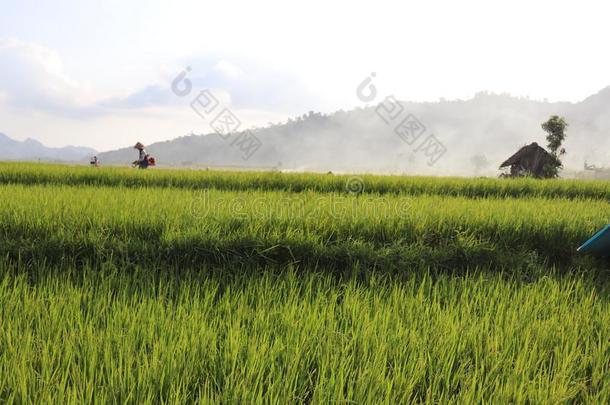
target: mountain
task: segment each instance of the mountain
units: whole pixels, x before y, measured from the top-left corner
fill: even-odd
[[[536,142],[546,146],[545,134],[540,125],[554,114],[564,116],[569,124],[565,146],[567,153],[563,159],[566,169],[581,170],[585,161],[601,166],[610,164],[610,86],[578,103],[540,101],[483,92],[468,100],[429,102],[403,102],[391,106],[404,111],[393,120],[377,105],[324,115],[313,112],[281,124],[251,130],[261,146],[246,160],[252,149],[244,139],[244,133],[231,134],[226,139],[214,133],[203,135],[192,135],[150,145],[146,150],[155,157],[160,165],[185,166],[203,166],[276,167],[282,170],[303,170],[349,172],[374,172],[449,175],[498,175],[498,165],[524,145]],[[103,163],[127,164],[137,157],[136,150],[126,148],[99,155]],[[404,118],[407,126],[399,135],[394,131]],[[441,143],[435,150],[430,144],[435,140]]]
[[[35,140],[31,139],[27,139],[24,141],[17,141],[10,138],[6,135],[0,132],[0,160],[22,160],[26,161],[37,160],[52,161],[71,162],[80,161],[97,153],[94,149],[83,147],[78,147],[70,146],[59,148],[55,148],[47,147]]]

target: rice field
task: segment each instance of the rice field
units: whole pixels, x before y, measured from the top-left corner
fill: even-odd
[[[293,192],[310,191],[323,193],[334,192],[343,193],[353,191],[365,193],[388,194],[460,196],[472,198],[505,197],[575,198],[610,199],[610,182],[594,180],[549,180],[542,182],[535,179],[505,179],[444,177],[359,175],[347,175],[269,172],[252,172],[155,169],[154,173],[150,171],[135,171],[129,168],[119,167],[105,167],[101,170],[93,170],[89,167],[0,162],[0,184],[13,184],[36,185],[43,184],[85,186],[164,187],[205,190],[211,188],[223,190],[244,191],[248,190],[261,191],[284,191]]]
[[[162,170],[146,171],[14,163],[1,163],[0,174],[0,403],[389,403],[608,403],[610,399],[610,315],[607,260],[577,254],[576,247],[610,220],[610,183],[597,181],[475,179]]]

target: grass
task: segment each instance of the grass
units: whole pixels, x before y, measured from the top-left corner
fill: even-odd
[[[531,283],[495,274],[477,273],[461,277],[412,273],[400,279],[372,275],[368,280],[336,279],[328,274],[308,272],[304,275],[288,269],[251,272],[204,269],[183,272],[179,278],[162,270],[138,269],[128,274],[119,268],[65,270],[37,267],[34,282],[18,269],[4,267],[0,283],[0,391],[0,401],[9,403],[160,402],[284,403],[289,402],[334,403],[486,402],[543,403],[581,402],[606,403],[610,400],[610,344],[606,336],[610,315],[606,289],[601,291],[592,278],[585,276],[542,277]]]
[[[67,166],[44,164],[18,163],[0,163],[0,184],[13,184],[36,185],[43,184],[85,186],[107,186],[175,188],[203,190],[211,188],[236,191],[287,191],[294,192],[311,191],[323,193],[345,193],[350,190],[357,190],[365,193],[386,194],[460,196],[471,198],[506,197],[519,198],[525,197],[610,200],[610,182],[598,180],[558,180],[514,179],[431,177],[363,175],[338,175],[303,173],[218,171],[156,169],[146,171],[117,167],[106,167],[96,170],[82,166]]]
[[[387,195],[354,196],[334,193],[305,192],[301,193],[209,190],[204,192],[169,188],[82,187],[47,185],[38,186],[8,185],[0,188],[0,199],[6,202],[0,208],[0,255],[59,263],[65,256],[87,262],[144,263],[163,263],[180,266],[189,266],[203,263],[265,265],[298,263],[314,266],[350,267],[356,265],[396,270],[421,266],[444,267],[450,269],[494,265],[497,269],[548,263],[564,266],[574,266],[587,259],[577,254],[576,248],[596,230],[607,223],[610,204],[602,200],[530,199],[472,199],[460,197]]]
[[[350,177],[305,174],[156,171],[135,171],[10,163],[0,165],[0,333],[0,402],[5,403],[405,403],[608,403],[610,399],[610,363],[608,262],[576,254],[575,248],[608,220],[607,183],[599,182],[469,180],[363,176],[364,193],[353,194],[344,188]]]

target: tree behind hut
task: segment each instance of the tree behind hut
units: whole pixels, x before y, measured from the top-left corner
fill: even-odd
[[[564,118],[553,114],[547,121],[542,124],[542,128],[547,134],[546,138],[548,143],[547,145],[554,159],[554,161],[544,166],[544,177],[549,178],[555,178],[559,176],[559,170],[563,168],[563,164],[559,157],[565,154],[565,149],[560,147],[562,144],[566,137],[565,131],[568,125]]]

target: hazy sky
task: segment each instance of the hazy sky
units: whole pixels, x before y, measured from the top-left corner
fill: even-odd
[[[208,123],[194,113],[188,104],[199,91],[208,88],[247,126],[276,122],[312,110],[327,112],[363,105],[355,96],[356,86],[372,72],[376,73],[375,84],[381,94],[409,100],[465,99],[484,89],[540,99],[578,101],[610,84],[609,16],[610,6],[607,1],[378,1],[374,2],[288,1],[172,1],[0,0],[0,131],[16,139],[35,138],[50,146],[83,145],[103,150],[125,146],[139,140],[150,143],[190,133],[210,132]],[[188,66],[193,87],[192,94],[181,98],[171,93],[171,81]]]

